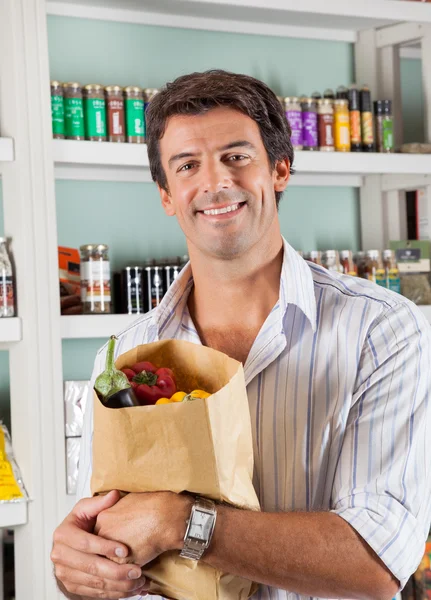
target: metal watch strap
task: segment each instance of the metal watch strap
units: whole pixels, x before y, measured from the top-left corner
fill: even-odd
[[[180,553],[180,557],[191,559],[197,561],[201,558],[207,548],[209,547],[214,529],[217,514],[216,510],[216,506],[214,502],[205,498],[197,497],[193,506],[190,517],[187,523],[187,528],[184,540],[184,546]],[[194,514],[196,510],[207,513],[213,516],[213,524],[209,535],[209,539],[206,541],[190,537],[189,534]]]

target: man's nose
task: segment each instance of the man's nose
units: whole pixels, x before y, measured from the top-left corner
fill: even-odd
[[[230,189],[232,186],[232,182],[230,174],[227,168],[222,163],[216,164],[208,165],[203,174],[203,191],[206,193],[216,193],[226,189]]]

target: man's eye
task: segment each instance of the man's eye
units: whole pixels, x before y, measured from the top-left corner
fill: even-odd
[[[240,155],[235,155],[229,156],[227,160],[235,162],[247,159],[248,157],[245,155],[238,154]]]
[[[188,163],[179,168],[178,172],[183,171],[187,171],[194,167],[196,165],[193,163]]]

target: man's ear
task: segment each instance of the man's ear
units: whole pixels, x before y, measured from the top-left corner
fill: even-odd
[[[170,195],[169,192],[162,188],[161,188],[159,184],[157,184],[163,208],[165,212],[168,216],[174,216],[176,213],[176,211]]]
[[[288,182],[290,178],[290,161],[287,159],[277,162],[274,168],[273,175],[274,184],[274,188],[275,192],[282,192],[286,189]]]

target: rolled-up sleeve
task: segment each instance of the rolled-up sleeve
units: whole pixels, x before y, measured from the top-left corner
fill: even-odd
[[[429,444],[431,439],[431,409],[430,405],[431,373],[431,327],[417,307],[403,299],[394,308],[386,309],[369,330],[363,348],[344,439],[333,485],[331,510],[347,521],[371,547],[403,587],[412,573],[416,570],[422,558],[431,520],[431,477]]]

